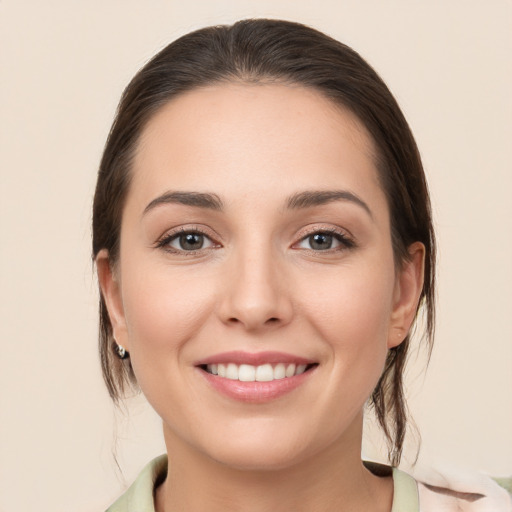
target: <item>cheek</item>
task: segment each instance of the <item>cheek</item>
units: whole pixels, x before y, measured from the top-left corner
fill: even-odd
[[[326,346],[329,354],[329,364],[338,377],[336,386],[340,379],[344,379],[343,385],[351,386],[353,392],[371,393],[382,372],[387,352],[387,343],[391,316],[394,284],[392,260],[386,265],[375,265],[373,272],[368,272],[368,268],[361,272],[356,268],[345,268],[336,273],[331,273],[323,278],[320,274],[315,277],[315,292],[310,291],[308,300],[302,303],[303,312]]]
[[[190,269],[185,268],[181,271],[171,270],[167,267],[152,266],[145,269],[139,266],[130,272],[130,265],[126,265],[126,275],[131,277],[123,281],[123,302],[132,358],[136,366],[138,360],[158,360],[164,355],[179,352],[180,348],[200,330],[214,303],[214,291],[209,285],[209,281],[199,276],[191,275]]]
[[[326,332],[326,338],[336,345],[336,340],[342,340],[346,343],[357,346],[375,343],[383,339],[387,339],[387,331],[391,315],[394,281],[390,272],[359,272],[355,269],[348,268],[336,273],[331,273],[323,278],[319,275],[315,276],[315,290],[309,290],[308,298],[301,306],[308,311],[308,316],[317,320],[313,321],[319,330]]]

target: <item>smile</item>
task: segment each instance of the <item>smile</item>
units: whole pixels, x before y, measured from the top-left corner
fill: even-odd
[[[298,387],[303,385],[317,372],[313,371],[319,366],[317,362],[301,357],[279,352],[268,352],[250,353],[238,351],[233,351],[209,357],[196,362],[195,366],[213,389],[228,397],[237,401],[252,403],[265,403],[286,395]]]
[[[206,371],[213,375],[232,380],[237,380],[243,382],[268,382],[292,377],[303,374],[309,366],[305,364],[297,365],[293,363],[278,363],[274,365],[268,363],[256,366],[247,364],[242,364],[238,365],[233,363],[224,364],[210,364],[206,365]]]

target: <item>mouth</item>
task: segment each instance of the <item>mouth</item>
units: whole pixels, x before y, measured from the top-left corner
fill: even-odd
[[[230,353],[219,354],[197,362],[196,367],[213,389],[230,398],[239,401],[253,403],[264,403],[283,396],[307,382],[314,373],[319,363],[304,358],[277,352],[261,352],[256,354],[243,352],[228,352]]]
[[[243,382],[271,382],[276,380],[287,379],[300,375],[310,370],[317,365],[316,363],[306,364],[284,363],[279,363],[275,364],[267,363],[256,366],[248,364],[222,363],[216,364],[207,364],[199,366],[202,370],[210,374],[221,378]]]

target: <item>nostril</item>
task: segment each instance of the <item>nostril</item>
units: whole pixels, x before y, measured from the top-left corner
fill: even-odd
[[[273,318],[270,318],[263,323],[268,324],[278,323],[280,321],[279,318],[275,317],[271,317]],[[230,323],[240,323],[241,321],[241,320],[235,317],[232,317],[228,319],[229,324]]]

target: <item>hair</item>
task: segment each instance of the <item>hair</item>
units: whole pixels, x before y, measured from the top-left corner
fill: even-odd
[[[229,26],[212,26],[189,33],[164,48],[137,73],[123,93],[100,163],[93,207],[93,259],[103,248],[108,250],[110,264],[114,266],[118,259],[122,213],[130,185],[132,160],[141,134],[148,122],[161,107],[184,92],[217,83],[270,83],[298,85],[318,91],[335,104],[352,112],[367,130],[376,146],[375,162],[381,185],[386,195],[390,213],[391,234],[395,263],[398,268],[409,259],[408,246],[417,241],[422,242],[426,248],[424,281],[416,316],[422,307],[425,313],[424,340],[430,355],[433,341],[435,306],[435,242],[428,188],[418,149],[410,129],[395,99],[380,77],[361,56],[349,47],[314,29],[294,22],[264,19],[246,19]],[[401,344],[389,350],[382,375],[369,400],[387,440],[389,461],[396,467],[400,462],[407,425],[407,410],[403,382],[405,364],[410,347],[410,332]],[[129,358],[122,360],[116,355],[112,327],[102,295],[100,301],[99,348],[104,379],[111,397],[116,404],[125,394],[128,387],[136,383]]]

